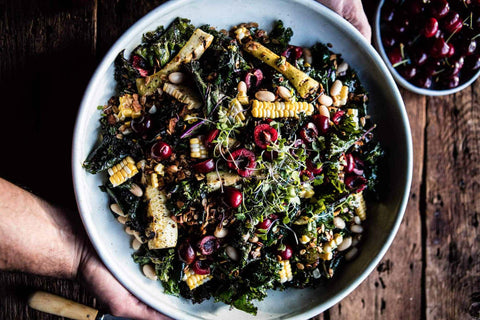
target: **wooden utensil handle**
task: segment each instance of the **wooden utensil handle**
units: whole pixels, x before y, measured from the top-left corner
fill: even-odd
[[[28,305],[32,308],[44,312],[57,315],[59,316],[77,320],[94,320],[98,314],[98,310],[72,301],[59,296],[54,295],[46,292],[38,291],[33,294],[28,301]]]

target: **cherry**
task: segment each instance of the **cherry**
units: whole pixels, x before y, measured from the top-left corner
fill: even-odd
[[[453,11],[450,11],[450,12],[445,18],[443,23],[444,25],[445,30],[450,33],[457,32],[462,28],[463,24],[463,22],[458,13]]]
[[[448,74],[453,75],[457,75],[463,67],[464,65],[464,59],[465,58],[461,57],[456,60],[452,61],[450,67]]]
[[[205,275],[210,273],[210,268],[207,264],[207,261],[205,260],[197,260],[192,266],[192,270],[193,270],[195,274],[201,275]]]
[[[393,4],[389,1],[386,1],[382,8],[381,15],[381,19],[386,22],[390,22],[393,21],[395,14],[395,8]]]
[[[188,264],[191,264],[195,259],[195,252],[189,241],[190,240],[185,240],[179,245],[178,249],[178,253],[180,260]]]
[[[476,40],[472,39],[471,40],[467,40],[463,41],[460,47],[461,53],[468,56],[468,55],[472,55],[476,51],[477,47],[477,43]]]
[[[278,250],[278,255],[280,255],[283,261],[284,260],[288,260],[292,257],[293,253],[293,250],[291,246],[287,244],[285,244],[283,249],[282,250]]]
[[[387,55],[391,64],[395,66],[395,65],[399,63],[403,60],[400,48],[399,46],[394,46]]]
[[[207,160],[197,163],[192,166],[195,171],[199,173],[207,173],[211,172],[215,170],[215,163],[213,159],[207,159]]]
[[[412,0],[408,0],[405,4],[407,8],[408,13],[412,15],[416,15],[421,14],[424,10],[424,5],[423,1]]]
[[[144,114],[139,117],[131,119],[131,127],[133,131],[141,135],[144,135],[148,131],[150,130],[152,126],[152,122],[151,118],[148,114]]]
[[[171,146],[163,141],[159,141],[152,145],[151,150],[151,155],[154,160],[159,161],[167,159],[170,157],[173,151]]]
[[[415,50],[412,55],[412,61],[415,65],[420,66],[424,64],[427,60],[428,59],[428,55],[423,50],[419,49],[420,50]]]
[[[219,248],[219,244],[218,240],[215,236],[211,236],[207,235],[208,236],[204,236],[197,244],[197,247],[199,251],[202,255],[210,255]]]
[[[422,31],[423,35],[428,38],[432,37],[437,33],[439,24],[438,23],[437,19],[436,19],[432,17],[428,19],[427,20]]]
[[[454,56],[455,52],[455,47],[452,45],[450,45],[449,48],[449,52],[448,52],[446,57],[449,58],[453,56]]]
[[[450,8],[449,4],[447,0],[437,0],[431,2],[431,7],[430,5],[431,12],[432,14],[435,18],[440,19],[446,16],[450,10]]]
[[[281,55],[285,57],[286,59],[295,61],[296,60],[297,60],[302,56],[303,52],[303,51],[302,47],[297,46],[289,45],[286,50],[283,51]]]
[[[237,170],[238,174],[243,177],[247,177],[251,175],[256,166],[256,162],[255,153],[245,148],[241,148],[236,150],[231,153],[229,159],[227,160],[227,164],[229,168]]]
[[[205,145],[210,148],[213,142],[218,136],[220,132],[220,130],[215,128],[209,131],[205,138]]]
[[[460,81],[460,80],[458,75],[454,75],[449,78],[448,78],[446,82],[446,86],[449,88],[454,88],[458,86]]]
[[[307,144],[313,142],[318,135],[318,130],[316,125],[312,122],[309,122],[301,128],[299,133],[302,140]]]
[[[333,115],[332,120],[332,121],[335,125],[339,125],[345,114],[345,111],[343,110],[339,110]]]
[[[266,218],[261,222],[259,222],[256,226],[257,229],[268,230],[272,224],[274,222],[271,219],[267,218]]]
[[[301,171],[300,172],[300,180],[303,181],[310,181],[314,179],[315,179],[315,177],[313,173],[311,171],[307,170],[303,170]]]
[[[145,69],[147,69],[146,62],[143,58],[137,55],[133,55],[132,60],[132,65],[139,73],[141,77],[145,77],[148,76],[148,71]]]
[[[405,65],[407,66],[403,66],[398,70],[404,79],[409,80],[415,77],[417,73],[417,70],[415,66],[411,65]]]
[[[319,130],[324,134],[325,134],[328,132],[330,125],[330,119],[326,116],[318,114],[317,114],[313,116],[312,115],[312,119]]]
[[[430,88],[432,84],[432,77],[427,75],[423,75],[417,78],[416,79],[415,83],[418,87],[425,88]]]
[[[224,187],[223,192],[224,192],[223,197],[224,200],[227,205],[233,208],[237,208],[241,205],[243,198],[242,192],[235,188],[231,187]]]
[[[384,45],[384,46],[389,48],[394,46],[395,45],[397,41],[396,39],[391,33],[385,32],[382,36],[382,42]]]
[[[366,188],[367,184],[367,180],[363,176],[355,175],[347,175],[344,180],[344,182],[348,189],[353,190],[358,193],[362,191]]]
[[[435,58],[443,58],[447,56],[449,52],[450,48],[450,47],[445,41],[443,38],[436,38],[432,45],[431,49],[430,50],[430,54]]]
[[[405,33],[408,29],[410,24],[410,20],[408,19],[407,14],[403,14],[401,15],[396,15],[393,22],[393,28],[395,32],[400,33],[398,34]]]
[[[268,145],[272,144],[271,143],[276,141],[278,137],[278,133],[276,129],[268,124],[260,124],[255,127],[254,132],[254,140],[256,145],[262,149],[266,149]]]

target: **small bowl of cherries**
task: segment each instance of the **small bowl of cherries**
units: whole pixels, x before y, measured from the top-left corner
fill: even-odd
[[[376,12],[375,23],[374,42],[377,49],[397,82],[405,88],[416,93],[431,96],[437,96],[455,93],[467,87],[480,76],[480,0],[382,0]]]

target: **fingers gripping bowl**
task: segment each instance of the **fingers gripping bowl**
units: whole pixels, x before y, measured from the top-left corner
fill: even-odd
[[[99,66],[88,87],[80,110],[75,131],[73,151],[73,168],[77,200],[83,221],[91,240],[105,264],[119,280],[138,298],[157,309],[175,318],[193,318],[220,319],[230,316],[240,319],[253,317],[212,301],[192,305],[189,301],[164,294],[161,285],[144,277],[140,268],[132,260],[129,236],[123,232],[123,227],[111,216],[107,197],[97,190],[103,182],[100,176],[86,173],[82,165],[97,140],[99,111],[95,107],[105,104],[114,93],[115,87],[113,63],[118,53],[124,49],[130,53],[141,41],[142,34],[160,25],[169,25],[177,16],[188,17],[194,25],[210,24],[218,29],[228,29],[235,24],[247,21],[255,21],[267,29],[276,20],[280,19],[295,32],[291,43],[309,47],[318,41],[333,44],[333,51],[341,53],[343,58],[357,70],[362,83],[370,94],[369,112],[377,125],[376,134],[386,153],[383,178],[387,186],[378,201],[369,205],[369,215],[365,238],[357,258],[342,269],[335,278],[324,286],[314,289],[278,291],[269,292],[268,297],[258,304],[258,318],[303,318],[316,315],[337,302],[354,289],[371,271],[379,261],[391,243],[401,221],[405,207],[411,179],[411,141],[408,123],[401,98],[386,68],[370,46],[365,43],[358,32],[331,11],[314,2],[288,1],[237,2],[233,1],[178,1],[159,7],[137,23],[122,36],[112,48]],[[236,17],[226,17],[221,13],[230,12],[232,7],[236,8]]]

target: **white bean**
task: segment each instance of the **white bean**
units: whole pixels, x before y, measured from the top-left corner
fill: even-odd
[[[342,243],[338,245],[337,249],[339,250],[337,251],[344,251],[348,249],[352,244],[352,237],[347,237],[343,239]]]
[[[348,261],[349,261],[356,257],[358,253],[358,248],[356,247],[354,247],[350,249],[345,255],[345,260]]]
[[[336,228],[340,229],[344,229],[346,226],[346,224],[344,220],[340,217],[335,217],[333,220],[333,222]]]
[[[360,225],[361,223],[361,218],[359,216],[355,216],[354,219],[355,224]]]
[[[127,220],[127,217],[122,216],[118,216],[117,218],[118,222],[122,223],[120,224],[125,224]]]
[[[143,189],[142,191],[141,187],[134,183],[133,182],[130,189],[129,189],[132,194],[138,197],[142,197],[143,193]]]
[[[214,232],[214,236],[218,238],[224,238],[228,233],[228,229],[226,228],[219,228],[217,227]]]
[[[337,79],[338,80],[335,80],[330,89],[330,95],[333,96],[338,96],[341,92],[341,90],[343,85],[341,81]]]
[[[155,270],[153,266],[149,264],[145,264],[142,268],[142,270],[145,276],[150,279],[153,280],[157,280],[158,278],[155,272]]]
[[[138,250],[141,247],[142,243],[140,242],[135,238],[132,240],[132,244],[131,245],[134,250]]]
[[[351,226],[351,231],[354,233],[362,233],[364,229],[363,228],[361,225],[355,225]]]
[[[174,72],[170,74],[169,73],[168,80],[173,84],[179,84],[183,82],[185,78],[185,77],[184,73],[180,72]]]
[[[318,101],[320,104],[326,106],[324,107],[328,107],[332,105],[333,103],[333,99],[329,96],[325,94],[323,94],[319,96]]]
[[[310,50],[311,49],[305,48],[303,48],[303,55],[306,63],[307,63],[311,65],[313,60],[312,58],[312,54]]]
[[[245,82],[244,81],[240,81],[237,86],[237,88],[238,92],[245,93],[247,92],[247,86]]]
[[[267,102],[271,102],[275,100],[275,94],[269,91],[265,90],[260,90],[255,93],[255,98],[258,100]]]
[[[227,246],[225,249],[227,255],[234,261],[238,261],[239,257],[238,250],[231,246]]]
[[[345,61],[341,63],[338,67],[336,72],[337,74],[341,74],[347,71],[349,66]]]
[[[278,95],[283,99],[288,101],[290,100],[292,96],[291,91],[287,88],[283,86],[279,86],[277,89]]]
[[[323,104],[318,107],[319,113],[321,115],[326,117],[330,119],[330,114],[329,110],[326,105],[325,107],[325,105],[323,105]]]

